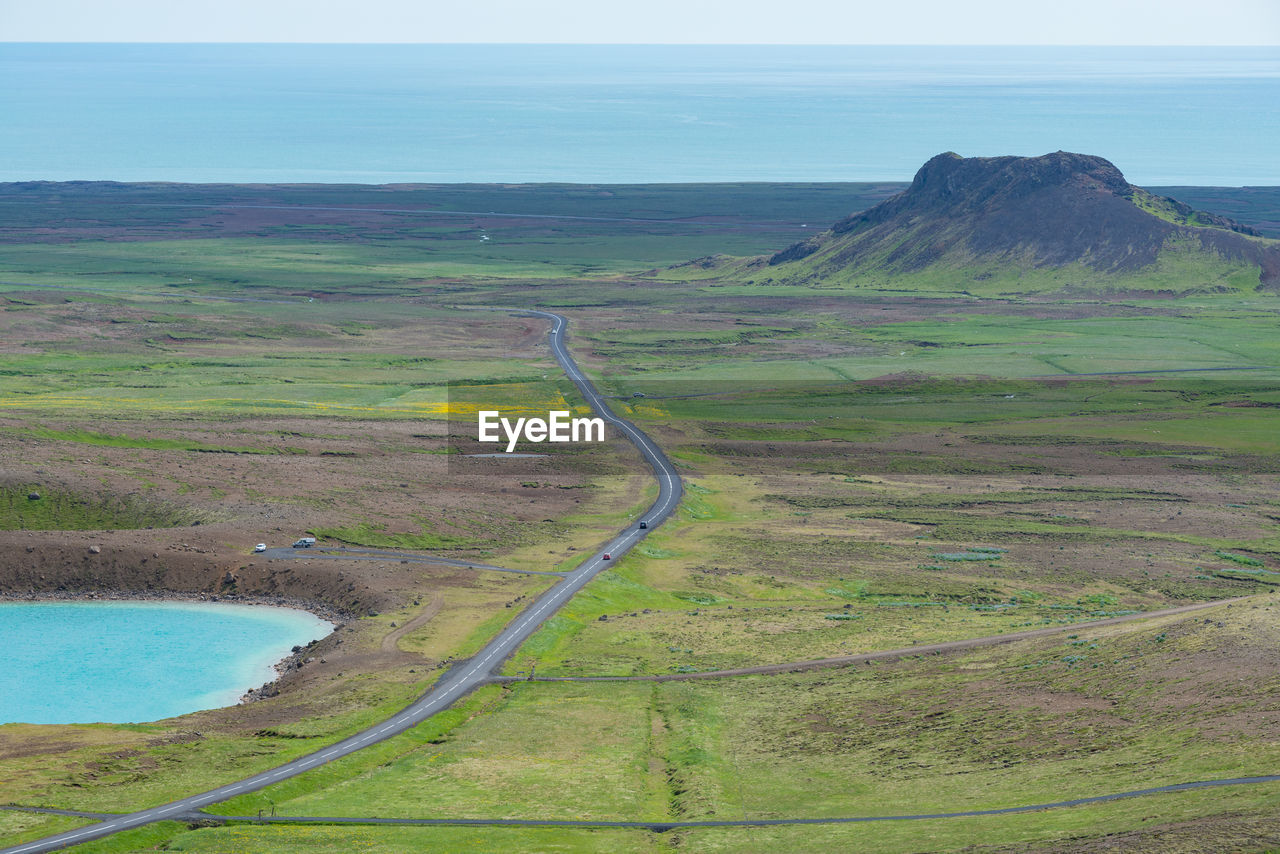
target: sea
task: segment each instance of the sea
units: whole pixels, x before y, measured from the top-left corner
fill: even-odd
[[[303,610],[238,604],[137,601],[82,602],[0,603],[0,648],[5,650],[5,664],[0,669],[0,724],[18,722],[44,724],[145,722],[235,704],[246,691],[275,679],[274,665],[290,654],[292,647],[327,636],[333,625]]]
[[[966,156],[1035,155],[1061,149],[1106,156],[1135,183],[1151,185],[1280,185],[1280,48],[859,47],[520,45],[33,44],[0,43],[0,181],[75,180],[305,183],[843,181],[907,180],[928,157],[950,150]]]

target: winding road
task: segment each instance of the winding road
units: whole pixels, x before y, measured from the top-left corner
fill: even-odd
[[[587,583],[611,564],[603,556],[621,557],[675,511],[684,491],[674,466],[651,439],[627,421],[614,415],[589,379],[580,370],[565,347],[566,318],[556,314],[539,310],[489,309],[550,320],[549,342],[553,355],[596,414],[633,442],[655,474],[659,485],[659,496],[642,518],[648,523],[647,531],[632,525],[612,539],[537,599],[471,659],[461,661],[445,672],[426,694],[399,713],[341,741],[259,774],[163,805],[115,817],[84,827],[4,849],[0,854],[34,854],[56,850],[159,821],[177,819],[213,804],[289,779],[404,732],[450,706],[490,679],[503,662],[533,633]]]

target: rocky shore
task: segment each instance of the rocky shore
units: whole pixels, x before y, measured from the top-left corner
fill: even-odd
[[[332,632],[328,639],[314,640],[304,646],[295,646],[290,655],[273,665],[278,675],[277,679],[268,682],[259,687],[248,690],[239,700],[242,705],[277,696],[280,692],[283,682],[317,660],[315,654],[319,646],[333,637]],[[341,624],[337,624],[334,631],[341,628]],[[319,658],[320,663],[325,663],[325,658]],[[340,638],[333,643],[341,643]]]

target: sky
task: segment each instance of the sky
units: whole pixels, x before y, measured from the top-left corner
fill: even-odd
[[[805,44],[1280,45],[1280,0],[971,0],[652,0],[202,0],[0,0],[0,42],[237,42]]]

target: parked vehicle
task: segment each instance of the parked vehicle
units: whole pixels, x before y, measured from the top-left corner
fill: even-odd
[[[267,547],[265,543],[260,543],[255,545],[254,550],[253,548],[254,553],[260,553],[265,552]]]
[[[304,537],[292,544],[292,548],[309,548],[317,543],[315,537]]]

